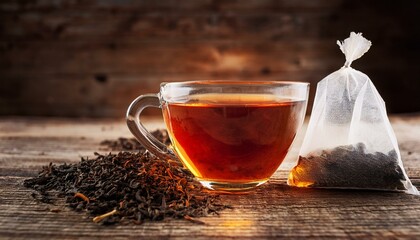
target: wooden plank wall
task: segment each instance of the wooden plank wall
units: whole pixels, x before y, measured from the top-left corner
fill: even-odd
[[[373,47],[368,54],[353,64],[354,67],[367,73],[372,79],[383,96],[390,112],[405,112],[420,111],[419,91],[420,87],[419,75],[420,31],[417,22],[420,2],[414,0],[401,2],[383,1],[374,3],[370,1],[318,0],[307,1],[299,0],[237,0],[227,1],[211,0],[185,1],[167,0],[133,1],[125,0],[87,1],[65,0],[36,0],[20,1],[2,0],[0,6],[0,115],[41,115],[91,117],[123,117],[128,104],[138,95],[158,91],[160,81],[207,79],[287,80],[306,81],[312,84],[311,98],[314,92],[316,83],[329,73],[341,67],[344,62],[344,57],[335,42],[346,38],[350,31],[360,31],[373,42]]]

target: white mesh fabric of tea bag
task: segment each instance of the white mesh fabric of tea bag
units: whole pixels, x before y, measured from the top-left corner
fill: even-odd
[[[404,170],[396,138],[386,113],[385,103],[368,76],[361,72],[351,68],[351,63],[369,50],[371,43],[359,33],[351,32],[350,37],[341,42],[337,42],[346,58],[345,65],[337,71],[330,74],[318,83],[312,113],[304,140],[300,151],[298,163],[289,174],[288,184],[292,186],[305,187],[361,189],[396,191],[403,191],[413,194],[420,194],[412,184]]]

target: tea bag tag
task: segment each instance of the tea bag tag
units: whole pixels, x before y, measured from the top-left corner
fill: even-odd
[[[341,50],[344,54],[346,58],[346,63],[345,61],[344,67],[350,67],[351,63],[362,56],[368,51],[372,44],[371,41],[368,40],[362,36],[362,33],[360,33],[351,32],[350,37],[344,40],[343,42],[337,41],[338,46],[339,45]]]

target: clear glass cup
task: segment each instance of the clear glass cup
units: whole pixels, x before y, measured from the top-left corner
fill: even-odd
[[[300,82],[262,81],[192,81],[182,82],[162,83],[158,94],[148,94],[140,96],[132,102],[128,109],[126,118],[128,127],[132,133],[150,152],[163,159],[180,160],[204,186],[210,189],[224,191],[242,191],[250,189],[265,183],[277,169],[284,159],[297,133],[303,122],[306,110],[309,88],[309,84]],[[140,121],[140,114],[146,107],[154,107],[161,108],[166,126],[171,142],[170,148],[160,142],[147,131]]]

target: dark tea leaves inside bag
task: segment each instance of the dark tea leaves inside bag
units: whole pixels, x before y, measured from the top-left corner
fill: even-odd
[[[386,154],[380,152],[370,153],[365,152],[366,148],[363,142],[355,145],[340,146],[330,150],[323,150],[321,154],[317,156],[299,157],[298,168],[293,169],[288,182],[299,184],[303,187],[349,188],[360,189],[401,190],[407,190],[403,183],[406,179],[402,170],[398,163],[397,153],[393,150]],[[336,159],[340,159],[339,163]]]

